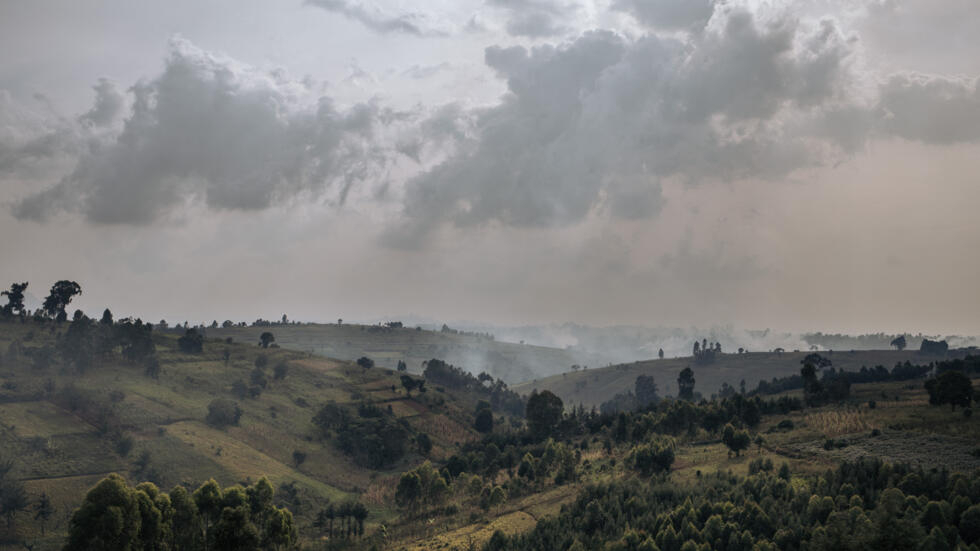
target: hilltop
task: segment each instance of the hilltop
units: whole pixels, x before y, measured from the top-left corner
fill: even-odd
[[[362,357],[371,358],[378,366],[395,369],[399,361],[406,362],[409,372],[422,373],[422,362],[435,357],[453,364],[462,366],[473,374],[485,372],[510,384],[567,371],[574,364],[589,364],[589,357],[562,349],[497,341],[491,335],[483,333],[468,333],[451,330],[434,331],[411,327],[391,327],[380,325],[345,324],[275,324],[271,326],[242,326],[211,328],[206,330],[207,336],[221,338],[231,337],[239,342],[258,342],[262,333],[267,331],[274,334],[276,344],[284,348],[336,359],[352,361]]]
[[[699,364],[692,357],[670,358],[632,362],[600,368],[579,370],[525,382],[514,386],[515,391],[526,394],[535,389],[552,391],[570,405],[598,406],[618,394],[632,391],[637,377],[641,375],[653,376],[661,395],[677,395],[677,377],[682,370],[689,367],[694,371],[696,382],[695,390],[707,397],[716,392],[724,382],[738,389],[740,382],[745,379],[747,390],[755,388],[759,381],[799,374],[801,362],[810,352],[755,352],[740,354],[719,354],[713,363]],[[898,362],[927,363],[936,359],[910,350],[900,351],[889,350],[857,351],[820,353],[833,362],[834,368],[857,372],[863,366],[872,367],[880,365],[890,368]]]

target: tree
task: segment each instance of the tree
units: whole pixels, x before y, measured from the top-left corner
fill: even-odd
[[[34,520],[39,522],[42,535],[43,537],[45,530],[45,524],[51,517],[55,511],[50,499],[46,493],[42,492],[38,499],[38,502],[35,506],[35,511]]]
[[[905,349],[907,345],[906,339],[904,335],[900,335],[891,341],[890,345],[894,347],[898,350],[901,351]]]
[[[542,439],[552,435],[556,430],[558,425],[562,418],[564,409],[562,400],[550,391],[546,390],[539,392],[532,392],[525,407],[525,415],[531,435],[537,438]]]
[[[297,537],[297,530],[294,522],[292,513],[288,510],[283,508],[274,508],[266,523],[265,534],[263,538],[263,546],[277,550],[282,550],[291,548],[296,541]]]
[[[25,314],[24,298],[24,292],[28,286],[28,282],[22,283],[15,283],[11,285],[10,290],[1,292],[0,295],[7,297],[8,303],[0,308],[0,313],[4,317],[10,317],[15,315],[22,316]]]
[[[399,360],[397,364],[397,371],[402,372],[406,372],[407,370],[407,365],[405,361],[401,360]]]
[[[186,329],[185,335],[178,339],[178,347],[181,352],[189,354],[198,354],[203,352],[204,337],[194,328]]]
[[[730,451],[735,453],[736,457],[740,456],[740,451],[748,448],[751,442],[751,438],[746,430],[737,430],[732,424],[727,424],[723,430],[722,441]]]
[[[68,541],[64,551],[103,551],[126,550],[142,547],[138,545],[141,516],[137,499],[133,491],[122,477],[116,474],[111,474],[100,482],[88,492],[82,504],[72,515],[70,520]]]
[[[0,513],[6,520],[8,532],[9,532],[14,518],[18,512],[25,510],[29,505],[29,500],[22,481],[14,477],[12,472],[15,462],[11,459],[0,458]]]
[[[422,486],[420,477],[414,472],[407,472],[402,474],[397,487],[395,495],[395,500],[398,505],[406,509],[412,510],[416,509],[421,499],[422,493]]]
[[[262,348],[267,349],[271,344],[275,342],[275,338],[273,333],[266,331],[261,334],[259,344]]]
[[[687,367],[681,371],[677,379],[678,389],[678,398],[682,400],[693,401],[694,397],[695,378],[693,372],[690,367]],[[695,346],[697,346],[697,342],[695,342]]]
[[[929,394],[930,404],[937,405],[950,404],[953,412],[957,406],[969,407],[973,399],[974,392],[970,378],[962,372],[951,370],[942,373],[938,376],[927,381],[925,387]]]
[[[664,359],[664,352],[662,348],[660,348],[658,352],[658,356],[660,360]]]
[[[55,283],[52,287],[48,295],[45,299],[42,308],[46,314],[60,322],[66,321],[67,317],[66,308],[73,298],[82,293],[81,288],[77,282],[65,280],[62,280]]]
[[[358,357],[356,364],[365,369],[370,369],[374,367],[374,361],[367,357]]]
[[[432,443],[430,437],[425,433],[419,433],[415,440],[417,444],[419,453],[423,456],[428,456],[431,451],[432,447]]]
[[[417,381],[413,378],[407,375],[402,375],[400,379],[402,385],[406,390],[407,395],[410,397],[411,391],[417,387],[419,381]]]
[[[637,402],[637,406],[643,408],[660,400],[657,394],[658,389],[653,376],[645,375],[641,375],[636,378],[635,383],[634,392]]]
[[[493,430],[493,415],[491,409],[487,407],[477,410],[474,427],[477,431],[484,434],[491,433]]]
[[[801,375],[803,380],[804,400],[806,404],[812,406],[817,405],[822,401],[823,395],[823,387],[816,375],[816,369],[812,363],[806,363],[801,370]]]
[[[112,313],[107,307],[103,313],[100,323],[105,326],[112,326],[114,322]]]

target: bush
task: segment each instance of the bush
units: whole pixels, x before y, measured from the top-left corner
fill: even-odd
[[[284,361],[279,361],[274,368],[274,380],[281,380],[285,378],[288,374],[288,364]]]
[[[306,457],[306,453],[299,450],[294,450],[292,455],[294,463],[297,466],[301,465],[305,461]]]
[[[207,424],[217,428],[223,428],[227,426],[231,426],[238,425],[242,412],[237,403],[230,400],[222,399],[214,399],[208,406],[208,413],[205,420]]]
[[[195,329],[191,328],[186,331],[185,335],[178,339],[178,347],[181,352],[195,354],[203,352],[203,347],[204,337]]]
[[[132,449],[134,442],[132,436],[128,435],[123,435],[116,440],[115,445],[115,450],[119,455],[124,457],[128,455]]]

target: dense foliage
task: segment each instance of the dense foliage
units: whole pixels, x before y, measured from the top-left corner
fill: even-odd
[[[249,487],[234,486],[223,489],[212,479],[190,494],[183,486],[176,486],[169,495],[160,491],[154,484],[145,482],[131,488],[122,477],[114,474],[104,479],[89,491],[82,504],[71,516],[68,540],[64,551],[106,551],[179,549],[185,551],[211,550],[246,551],[289,549],[295,543],[297,536],[291,512],[273,504],[273,488],[265,477]]]
[[[656,477],[649,482],[631,479],[587,486],[572,505],[566,506],[558,516],[540,520],[530,533],[509,537],[497,532],[484,548],[489,551],[530,549],[573,550],[589,549],[682,551],[715,549],[736,551],[773,550],[939,550],[980,543],[980,473],[970,477],[938,470],[926,470],[888,464],[875,459],[862,459],[818,476],[792,476],[785,466],[776,474],[769,465],[757,466],[756,473],[742,479],[723,472],[701,478],[694,486],[680,486]]]

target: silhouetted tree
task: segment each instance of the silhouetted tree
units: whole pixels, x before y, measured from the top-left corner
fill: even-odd
[[[898,350],[901,351],[905,349],[907,345],[906,339],[904,335],[900,335],[891,341],[890,345],[894,347]]]
[[[66,308],[73,298],[82,293],[81,287],[74,281],[62,280],[55,283],[52,287],[48,295],[45,299],[42,307],[46,314],[60,322],[66,321],[67,317]]]
[[[664,352],[662,348],[660,348],[658,352],[658,355],[659,359],[664,359]]]
[[[260,337],[259,345],[263,348],[267,349],[275,340],[273,333],[266,331],[261,334]]]
[[[361,357],[357,359],[357,365],[365,369],[370,369],[374,367],[374,361],[367,357]]]
[[[25,297],[24,293],[28,285],[27,281],[23,283],[15,283],[11,285],[10,290],[1,292],[0,295],[7,297],[8,303],[0,308],[0,313],[3,317],[22,316],[25,314],[25,308],[24,301]]]

